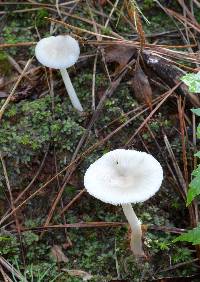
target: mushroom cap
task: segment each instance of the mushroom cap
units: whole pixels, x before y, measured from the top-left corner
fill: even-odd
[[[96,198],[104,202],[113,204],[115,205],[142,202],[148,199],[158,191],[161,185],[163,178],[163,171],[160,164],[152,155],[134,150],[117,149],[107,153],[92,164],[90,166],[87,170],[84,177],[84,184],[87,191]]]
[[[67,68],[75,64],[78,59],[80,52],[79,44],[78,43],[75,39],[70,36],[66,35],[61,35],[57,36],[52,36],[45,38],[41,39],[37,44],[35,50],[35,54],[38,61],[45,66],[48,67],[56,69]]]

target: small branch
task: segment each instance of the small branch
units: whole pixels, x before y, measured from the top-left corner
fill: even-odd
[[[200,260],[197,258],[194,259],[186,262],[179,263],[177,264],[162,270],[159,271],[161,272],[165,272],[173,270],[178,268],[181,267],[191,264]]]

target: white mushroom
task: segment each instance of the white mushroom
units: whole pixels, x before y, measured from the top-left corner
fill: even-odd
[[[80,54],[80,50],[78,42],[70,36],[64,36],[60,35],[58,36],[52,36],[45,38],[41,39],[37,44],[35,49],[35,53],[36,57],[40,63],[47,67],[56,69],[60,69],[61,74],[66,88],[73,106],[79,111],[83,111],[83,109],[72,84],[70,78],[66,69],[75,64]]]
[[[87,191],[96,198],[104,202],[116,205],[121,204],[125,215],[130,225],[132,231],[131,240],[131,248],[135,256],[143,256],[144,254],[142,246],[142,234],[141,225],[132,207],[131,203],[136,203],[145,201],[155,194],[160,188],[163,178],[163,171],[159,162],[151,155],[146,153],[133,150],[118,149],[108,152],[92,164],[90,166],[87,170],[84,177],[84,184]]]

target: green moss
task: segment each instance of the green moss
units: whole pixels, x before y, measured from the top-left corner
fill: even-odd
[[[1,51],[0,52],[0,73],[4,75],[9,75],[11,71],[11,67],[9,63],[7,58],[7,54],[5,52]]]
[[[49,14],[47,10],[43,8],[43,9],[38,10],[36,14],[35,21],[37,27],[39,28],[46,27],[44,26],[48,25],[48,21],[44,18],[49,16]]]
[[[152,8],[156,7],[157,4],[156,4],[154,0],[144,0],[141,6],[141,9],[144,10],[152,9]]]

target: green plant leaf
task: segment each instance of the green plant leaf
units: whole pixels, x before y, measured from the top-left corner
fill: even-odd
[[[189,188],[187,196],[187,206],[191,203],[194,198],[200,194],[200,172],[199,167],[194,171],[193,175],[195,175],[194,179],[191,182],[189,186]]]
[[[198,152],[194,154],[194,156],[200,158],[200,151],[198,151]]]
[[[191,109],[191,110],[195,115],[200,116],[200,108],[196,108],[198,109]]]
[[[174,238],[173,242],[181,241],[184,241],[192,243],[193,245],[197,245],[200,244],[200,225],[197,225],[199,226],[179,236],[175,239]]]
[[[194,170],[192,172],[192,176],[196,176],[195,177],[199,174],[200,174],[200,165],[198,165],[198,167]]]
[[[181,77],[181,81],[182,81],[189,87],[189,91],[193,93],[199,93],[200,91],[200,72],[196,73],[198,74],[186,74],[185,76]]]

